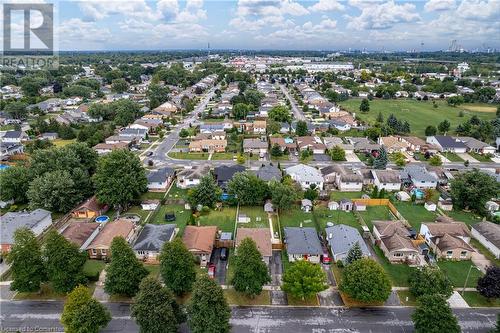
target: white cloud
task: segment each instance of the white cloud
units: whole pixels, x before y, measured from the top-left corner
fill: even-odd
[[[128,17],[138,17],[151,20],[155,20],[160,17],[161,13],[152,9],[144,0],[124,1],[105,1],[91,0],[89,1],[81,2],[79,5],[86,19],[92,21],[101,20],[110,16],[117,15],[122,15]]]
[[[355,1],[357,2],[351,2],[361,9],[361,15],[356,17],[348,16],[349,22],[347,26],[350,29],[356,30],[387,29],[392,28],[396,23],[417,22],[421,19],[418,13],[415,12],[416,8],[415,5],[407,3],[397,4],[393,1],[389,1],[384,3],[376,2],[365,2]]]
[[[318,2],[308,8],[310,10],[315,12],[332,11],[343,11],[346,7],[340,3],[336,0],[319,0]]]
[[[477,20],[500,20],[500,1],[496,0],[464,0],[457,9],[457,13],[460,17],[468,19]]]
[[[427,1],[424,7],[425,11],[429,12],[436,11],[440,11],[454,9],[456,4],[454,0],[431,0]]]
[[[84,21],[79,18],[71,18],[71,19],[61,22],[57,32],[60,36],[61,46],[62,49],[72,49],[70,50],[81,49],[102,48],[102,46],[108,43],[113,37],[109,30],[98,26],[93,22]]]

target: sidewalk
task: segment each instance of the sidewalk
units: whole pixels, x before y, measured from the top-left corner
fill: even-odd
[[[93,297],[99,301],[104,302],[108,302],[109,300],[109,296],[104,290],[104,283],[106,275],[106,269],[102,270],[99,276],[99,280],[96,283],[94,292]]]

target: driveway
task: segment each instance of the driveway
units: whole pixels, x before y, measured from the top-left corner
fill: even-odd
[[[332,271],[330,267],[330,265],[327,265],[321,264],[322,269],[325,273],[327,278],[327,283],[331,286],[335,286],[337,285]]]
[[[465,161],[467,161],[467,160],[471,163],[481,163],[476,159],[474,158],[470,155],[466,153],[457,153],[457,155]]]
[[[214,279],[218,285],[225,285],[226,283],[226,277],[228,261],[224,261],[220,260],[220,256],[221,248],[217,248],[212,252],[212,256],[210,262],[216,266]]]
[[[281,280],[283,272],[283,267],[281,257],[281,251],[272,251],[272,255],[269,266],[270,270],[271,278],[271,285],[276,286],[280,286],[281,284]]]
[[[345,156],[346,161],[349,162],[361,162],[361,161],[358,156],[354,153],[346,153]]]
[[[486,268],[487,266],[491,266],[492,264],[489,259],[488,259],[481,253],[476,249],[475,248],[476,252],[473,252],[472,255],[471,259],[474,264],[475,265],[484,273],[486,272]]]
[[[318,299],[320,307],[321,306],[344,306],[344,304],[340,295],[338,291],[329,289],[327,289],[317,294]]]

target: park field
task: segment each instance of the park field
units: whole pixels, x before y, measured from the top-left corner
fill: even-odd
[[[358,110],[362,99],[350,99],[339,104],[344,108],[351,112],[355,112],[357,117],[371,124],[375,123],[379,112],[383,115],[385,121],[392,113],[396,116],[398,120],[405,120],[409,122],[411,127],[411,134],[422,137],[425,136],[425,129],[428,125],[432,125],[436,126],[445,119],[450,120],[452,130],[472,116],[475,115],[484,120],[491,120],[495,118],[495,112],[492,111],[492,107],[484,104],[466,104],[455,107],[448,106],[445,100],[436,100],[438,107],[433,107],[432,101],[420,101],[409,99],[389,99],[391,100],[375,99],[370,102],[370,111],[366,113],[362,113]],[[460,117],[460,111],[462,111],[464,116]]]

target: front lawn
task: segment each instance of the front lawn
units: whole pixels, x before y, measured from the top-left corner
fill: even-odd
[[[396,202],[394,204],[397,209],[403,216],[412,226],[418,232],[422,223],[434,222],[437,216],[438,216],[435,212],[431,212],[426,210],[423,205],[420,205],[409,202]]]
[[[179,236],[181,236],[190,216],[191,212],[190,210],[186,210],[183,205],[178,205],[175,204],[171,205],[162,205],[156,213],[152,216],[150,218],[148,222],[152,224],[162,224],[175,223],[179,229]],[[175,212],[176,220],[172,222],[167,222],[165,219],[165,213]]]
[[[373,246],[374,250],[379,258],[379,262],[389,276],[393,286],[404,287],[408,287],[408,279],[413,269],[416,269],[404,264],[391,264],[384,254],[382,250],[377,246]]]
[[[472,291],[465,291],[462,296],[468,304],[469,306],[474,307],[500,307],[500,298],[492,299],[488,299],[483,296],[478,292]]]
[[[319,306],[319,302],[317,296],[318,295],[315,295],[309,298],[307,298],[303,300],[299,298],[294,297],[289,294],[287,294],[288,305],[293,306]]]
[[[231,153],[214,153],[211,158],[211,160],[233,160],[234,157],[238,155],[237,154]]]
[[[224,232],[232,232],[234,236],[234,231],[236,216],[236,208],[232,207],[223,207],[222,210],[212,210],[206,215],[200,216],[198,220],[200,225],[205,226],[212,225],[217,227]]]
[[[233,289],[227,289],[223,291],[227,301],[231,305],[245,306],[260,305],[270,305],[270,296],[269,291],[263,290],[260,295],[258,295],[253,298],[248,297],[244,294],[238,292]]]
[[[160,272],[160,265],[158,265],[144,264],[144,266],[149,273],[149,276],[154,278],[157,279],[159,278]]]
[[[417,305],[417,301],[415,297],[411,294],[409,290],[398,290],[397,293],[402,305],[407,306],[415,306]]]
[[[239,214],[245,214],[252,220],[248,223],[238,223],[238,227],[249,228],[269,228],[269,223],[267,213],[264,212],[263,207],[240,206],[239,210]]]
[[[209,155],[209,153],[199,153],[181,152],[169,152],[168,156],[174,159],[194,160],[207,160]]]
[[[465,261],[452,261],[442,260],[437,262],[440,269],[444,271],[449,278],[452,284],[456,288],[463,288],[466,281],[467,276],[470,269],[470,275],[469,276],[466,287],[471,288],[475,288],[477,285],[477,280],[483,275],[474,265],[471,260]],[[473,266],[472,269],[469,267]]]
[[[101,271],[105,268],[105,264],[103,260],[98,260],[88,259],[85,263],[83,267],[83,273],[88,277],[93,277],[97,276],[98,277]]]
[[[486,155],[480,154],[473,152],[469,152],[468,154],[472,157],[480,162],[493,162],[490,157]]]
[[[447,152],[443,152],[442,155],[451,162],[464,162],[464,160],[455,153]]]

